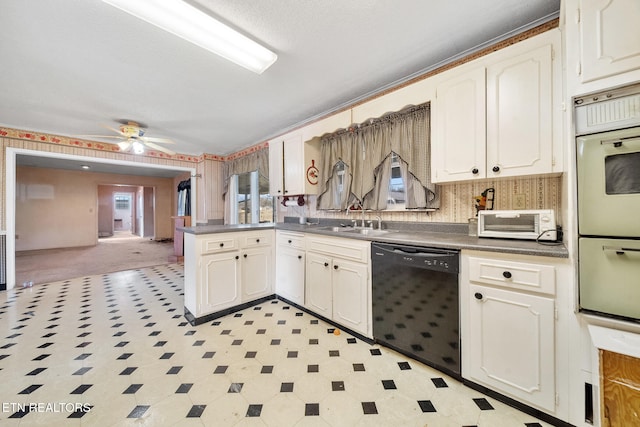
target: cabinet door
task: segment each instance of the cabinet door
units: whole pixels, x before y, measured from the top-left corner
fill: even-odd
[[[288,136],[283,140],[284,160],[284,195],[299,195],[305,193],[305,185],[306,173],[304,161],[304,146],[301,133],[296,133]]]
[[[467,341],[463,343],[470,355],[469,372],[464,373],[465,377],[494,389],[523,402],[552,412],[555,411],[555,369],[554,356],[555,324],[553,299],[504,290],[472,285],[470,289],[470,302]]]
[[[437,182],[442,182],[473,179],[485,177],[485,141],[486,137],[485,114],[485,67],[481,67],[448,80],[439,85],[436,89],[434,140],[432,144],[432,181]]]
[[[242,302],[250,301],[272,294],[272,258],[270,248],[254,248],[242,250],[241,261],[241,274]]]
[[[241,300],[240,289],[240,268],[239,253],[236,251],[217,254],[201,256],[199,269],[200,273],[201,294],[199,315],[215,312],[239,304]]]
[[[301,250],[288,247],[289,246],[278,246],[276,260],[276,277],[275,286],[277,294],[291,301],[300,305],[304,305],[305,275],[305,252]]]
[[[511,176],[552,173],[553,146],[552,45],[546,45],[531,51],[495,64],[487,68],[487,177]]]
[[[640,24],[640,3],[636,0],[581,0],[580,5],[580,27],[582,74],[582,83],[640,68]]]
[[[273,196],[281,196],[284,194],[283,179],[284,174],[283,141],[280,139],[276,139],[269,141],[269,193]]]
[[[334,258],[333,263],[333,320],[349,328],[366,335],[370,335],[369,330],[368,292],[369,286],[369,278],[367,265],[348,261],[338,258]]]
[[[305,287],[305,306],[312,311],[331,320],[332,317],[332,261],[330,257],[317,254],[309,251],[306,256]]]

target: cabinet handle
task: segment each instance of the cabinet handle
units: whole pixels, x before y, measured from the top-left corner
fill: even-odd
[[[288,243],[291,244],[292,242],[292,240],[288,240]]]
[[[474,295],[474,296],[477,300],[481,300],[483,299],[483,295],[481,293],[477,292]]]
[[[476,174],[480,173],[479,172],[478,168],[473,168],[472,170],[472,174],[476,175]]]
[[[219,245],[220,247],[224,247],[224,243],[220,243]]]
[[[325,262],[324,265],[326,267],[330,266],[329,265],[329,263]]]
[[[336,271],[339,267],[338,265],[334,265],[333,267]]]
[[[492,169],[492,171],[497,173],[498,172],[500,171],[500,167],[498,166],[494,166]]]
[[[247,254],[244,254],[243,257],[246,258],[247,258]]]
[[[302,259],[302,255],[298,255],[298,259],[301,260]]]
[[[256,238],[256,243],[259,243],[260,241],[259,237],[257,240]]]
[[[235,259],[238,260],[239,258],[238,254],[237,256],[236,254]]]
[[[504,278],[509,279],[512,277],[512,273],[508,271],[504,271],[502,274]]]

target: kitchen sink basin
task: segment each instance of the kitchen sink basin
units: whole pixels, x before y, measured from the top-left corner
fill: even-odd
[[[394,230],[383,230],[368,228],[357,228],[345,226],[346,227],[340,226],[331,226],[329,227],[324,227],[320,228],[321,230],[334,232],[354,234],[358,234],[372,236],[378,236],[386,234]]]

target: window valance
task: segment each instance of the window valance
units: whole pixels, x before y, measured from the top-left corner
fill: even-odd
[[[229,161],[225,161],[223,167],[223,195],[227,193],[230,180],[233,175],[235,175],[257,171],[262,176],[268,179],[269,175],[269,148],[265,148]]]
[[[439,202],[435,185],[431,183],[430,172],[430,104],[409,107],[396,113],[392,113],[345,130],[323,136],[321,140],[321,155],[322,163],[318,204],[318,209],[346,209],[350,201],[355,201],[368,209],[381,210],[387,207],[387,195],[392,152],[396,154],[403,177],[407,199],[406,207],[411,209],[422,208],[438,208]],[[335,191],[341,191],[347,194],[337,195]],[[339,170],[342,176],[337,175]]]

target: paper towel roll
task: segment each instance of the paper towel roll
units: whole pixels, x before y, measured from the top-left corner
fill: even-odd
[[[298,204],[297,201],[293,200],[288,200],[285,202],[285,206],[289,207],[294,206],[296,206],[297,208]]]

